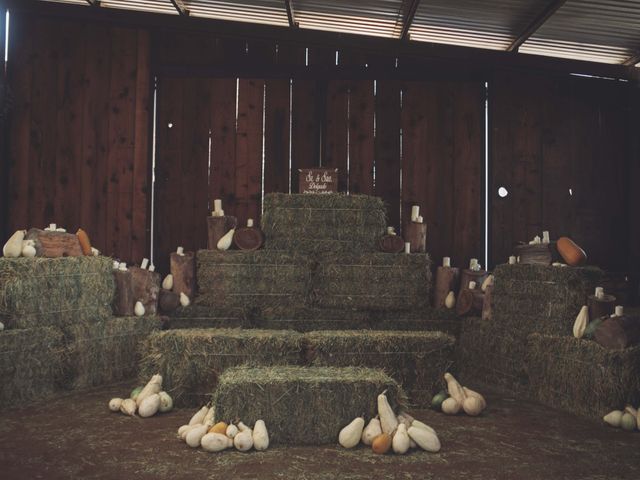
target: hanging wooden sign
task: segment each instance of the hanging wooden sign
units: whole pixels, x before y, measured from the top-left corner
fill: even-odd
[[[299,193],[327,194],[337,192],[338,174],[338,169],[323,169],[299,169]]]

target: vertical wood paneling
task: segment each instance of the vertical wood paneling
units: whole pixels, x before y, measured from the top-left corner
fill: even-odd
[[[265,143],[264,188],[265,193],[274,192],[289,193],[289,148],[290,134],[289,127],[290,111],[290,79],[270,79],[266,82],[265,111]]]
[[[374,89],[372,80],[350,81],[349,122],[349,193],[373,194],[374,188],[373,170],[374,166]]]
[[[323,162],[323,166],[338,169],[338,191],[346,193],[348,186],[347,157],[348,139],[348,104],[349,86],[348,82],[341,80],[332,80],[327,83],[325,137],[324,142],[325,154]]]
[[[319,145],[320,125],[318,121],[318,116],[316,100],[317,84],[315,80],[299,79],[293,78],[292,105],[292,140],[291,171],[291,189],[293,193],[297,193],[299,189],[299,168],[311,168],[319,166]]]

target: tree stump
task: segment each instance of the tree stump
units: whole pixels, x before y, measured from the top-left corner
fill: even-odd
[[[459,293],[456,304],[456,311],[459,316],[474,315],[479,315],[483,309],[484,297],[484,293],[479,289],[471,290],[467,288],[463,288]]]
[[[482,284],[488,275],[488,274],[485,270],[475,271],[468,269],[463,269],[461,274],[460,281],[460,290],[468,289],[469,281],[475,281],[478,289]]]
[[[613,317],[605,320],[596,331],[594,335],[596,342],[602,346],[609,349],[622,349],[637,345],[640,341],[640,317],[623,316],[621,317]]]
[[[434,308],[445,308],[445,301],[447,296],[450,291],[458,292],[458,283],[460,276],[460,269],[456,267],[447,267],[439,266],[436,272],[436,279],[434,297]]]
[[[492,295],[493,285],[489,285],[486,289],[485,292],[482,310],[482,320],[491,320],[492,316]]]
[[[516,246],[514,250],[514,254],[517,258],[519,255],[521,264],[532,264],[551,265],[552,261],[552,254],[550,248],[550,244],[542,244],[525,244]]]
[[[158,302],[161,280],[159,273],[133,266],[129,268],[132,278],[132,286],[134,302],[140,301],[145,306],[145,315],[155,315],[157,312]]]
[[[160,312],[165,313],[170,313],[176,309],[180,304],[180,294],[165,289],[161,289],[159,293],[159,308]]]
[[[404,251],[404,241],[402,237],[398,235],[392,235],[386,234],[381,237],[379,241],[379,246],[381,251],[385,253],[399,253]]]
[[[33,228],[28,231],[25,240],[33,240],[35,244],[36,256],[41,257],[54,258],[70,256],[83,256],[83,254],[78,238],[75,234],[42,230]]]
[[[405,237],[406,241],[410,243],[410,249],[411,253],[426,253],[426,246],[427,224],[423,223],[410,222],[406,228]]]
[[[243,227],[236,230],[233,237],[233,242],[240,250],[249,251],[257,250],[263,246],[265,238],[263,233],[258,227]]]
[[[218,241],[230,230],[237,227],[237,218],[233,216],[216,217],[210,216],[207,217],[208,237],[207,248],[210,250],[217,250]]]
[[[194,252],[185,252],[184,255],[179,255],[173,251],[170,256],[170,270],[173,277],[173,288],[172,290],[178,294],[183,293],[192,299],[196,290],[195,265],[195,256]]]
[[[135,301],[133,296],[132,279],[131,271],[126,271],[114,270],[115,294],[112,307],[115,316],[130,316],[134,315],[134,309]]]
[[[602,299],[598,299],[595,295],[590,295],[587,300],[587,303],[589,311],[589,319],[592,320],[605,316],[609,317],[609,316],[613,314],[615,309],[616,299],[613,295],[605,294]]]

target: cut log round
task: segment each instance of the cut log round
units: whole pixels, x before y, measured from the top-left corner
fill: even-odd
[[[426,253],[426,246],[427,224],[423,223],[410,222],[407,226],[404,234],[406,241],[410,243],[410,249],[411,253]]]
[[[456,303],[456,313],[461,316],[470,315],[479,315],[482,311],[484,300],[484,292],[478,289],[471,290],[467,288],[468,289],[462,289],[459,294]]]
[[[587,301],[589,312],[589,319],[592,320],[605,316],[609,317],[614,311],[616,303],[616,297],[609,294],[605,294],[603,298],[599,299],[594,295],[589,296]]]
[[[596,331],[594,337],[597,343],[606,348],[611,349],[624,349],[636,345],[640,343],[640,317],[623,316],[621,317],[613,317],[604,321]]]
[[[521,264],[532,264],[551,265],[552,261],[552,255],[549,244],[535,244],[531,245],[528,244],[524,245],[519,245],[515,247],[514,254],[517,258],[519,255]]]
[[[218,241],[230,230],[237,227],[237,217],[232,216],[215,217],[211,216],[207,217],[208,237],[207,248],[210,250],[217,250]]]
[[[139,301],[144,305],[146,315],[155,315],[157,311],[161,279],[159,273],[133,266],[129,268],[132,277],[133,303]]]
[[[195,265],[195,256],[193,252],[184,252],[184,255],[179,255],[174,251],[170,256],[170,270],[173,277],[173,287],[172,291],[178,293],[184,293],[192,300],[196,290]]]
[[[387,253],[399,253],[404,251],[404,241],[402,237],[398,235],[385,235],[380,238],[379,242],[379,246],[381,251]]]
[[[115,316],[133,316],[135,300],[134,302],[132,283],[132,276],[130,270],[126,271],[114,270],[115,293],[112,308]]]
[[[478,271],[474,271],[469,269],[464,269],[461,274],[460,281],[460,291],[467,289],[470,281],[476,281],[476,288],[480,288],[482,284],[488,275],[486,271],[482,270]]]
[[[180,304],[180,294],[167,290],[161,289],[159,295],[159,308],[160,312],[165,313],[170,313],[176,309]]]
[[[446,297],[450,291],[458,292],[458,285],[460,274],[460,269],[456,267],[447,267],[439,266],[436,272],[436,280],[434,296],[434,308],[444,308]]]
[[[263,246],[265,238],[263,233],[258,227],[244,227],[236,230],[233,237],[233,241],[239,250],[251,251],[256,250]]]
[[[75,234],[50,231],[46,231],[34,228],[29,230],[24,240],[33,240],[35,244],[36,256],[41,257],[54,258],[70,256],[84,256],[78,238]]]

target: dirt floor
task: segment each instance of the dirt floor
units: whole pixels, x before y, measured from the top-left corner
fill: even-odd
[[[175,437],[176,429],[190,418],[193,410],[178,410],[148,419],[130,418],[107,411],[107,403],[110,398],[130,391],[132,384],[122,384],[75,394],[19,409],[5,409],[0,414],[0,479],[66,479],[89,478],[114,479],[248,478],[267,479],[366,479],[377,478],[412,479],[452,478],[469,480],[482,479],[640,479],[640,433],[629,433],[613,429],[535,404],[487,394],[489,406],[482,418],[472,418],[465,416],[449,417],[430,411],[414,411],[415,416],[437,429],[443,447],[439,455],[416,451],[404,456],[389,455],[379,456],[364,448],[345,450],[337,446],[315,447],[294,447],[276,446],[265,452],[242,453],[231,451],[215,454],[191,449]]]

